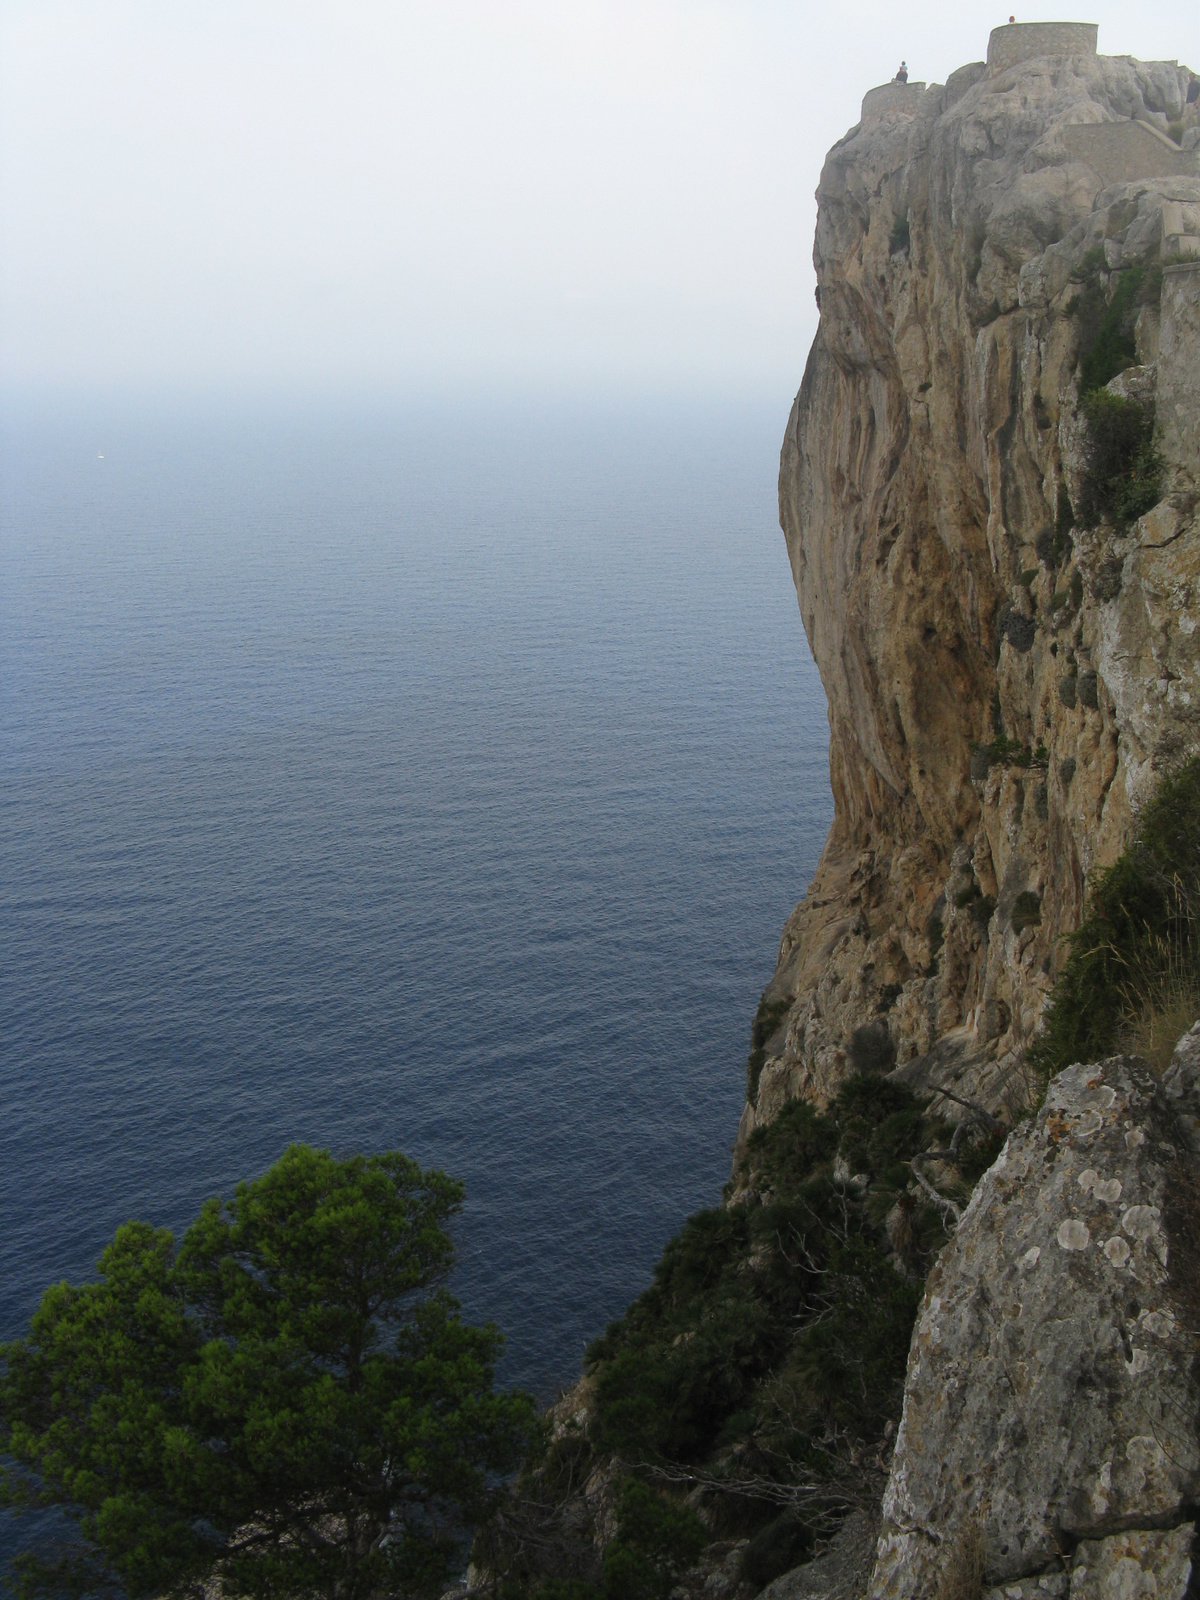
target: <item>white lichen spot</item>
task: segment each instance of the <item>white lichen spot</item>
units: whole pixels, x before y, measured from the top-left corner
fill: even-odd
[[[1167,1453],[1154,1437],[1147,1435],[1131,1436],[1126,1444],[1125,1453],[1129,1462],[1144,1469],[1159,1468],[1167,1463]]]
[[[1145,1133],[1139,1128],[1134,1128],[1126,1133],[1125,1140],[1127,1147],[1132,1150],[1137,1148],[1145,1142]]]
[[[1129,1246],[1124,1238],[1118,1235],[1112,1237],[1106,1241],[1103,1247],[1103,1252],[1112,1265],[1119,1268],[1124,1267],[1128,1261],[1131,1253]]]
[[[1104,1595],[1112,1600],[1147,1600],[1157,1592],[1157,1584],[1152,1574],[1148,1574],[1138,1560],[1129,1556],[1121,1556],[1114,1561],[1104,1581]]]
[[[1148,1351],[1140,1347],[1133,1347],[1130,1358],[1125,1363],[1127,1371],[1131,1376],[1137,1376],[1146,1371],[1150,1363]]]
[[[1089,1193],[1093,1187],[1099,1180],[1099,1173],[1093,1168],[1087,1167],[1079,1176],[1077,1181],[1081,1189]]]
[[[1145,1309],[1140,1314],[1138,1319],[1139,1325],[1151,1335],[1160,1338],[1167,1338],[1176,1330],[1176,1322],[1170,1311],[1166,1309],[1159,1311]]]
[[[1146,1241],[1157,1232],[1158,1227],[1159,1207],[1145,1205],[1136,1205],[1127,1209],[1121,1220],[1122,1229],[1131,1237],[1140,1241]]]
[[[1103,1464],[1090,1497],[1093,1510],[1099,1515],[1103,1515],[1107,1512],[1109,1501],[1108,1493],[1112,1486],[1112,1464],[1111,1459]]]
[[[1109,1203],[1114,1203],[1120,1198],[1123,1186],[1121,1180],[1114,1178],[1107,1180],[1100,1180],[1093,1185],[1092,1192],[1094,1198],[1098,1201]]]
[[[1081,1251],[1087,1248],[1090,1242],[1090,1232],[1085,1223],[1075,1217],[1063,1221],[1059,1226],[1057,1233],[1057,1241],[1061,1248],[1072,1251]]]
[[[1103,1120],[1099,1112],[1092,1110],[1085,1110],[1078,1115],[1074,1130],[1076,1138],[1083,1139],[1091,1138],[1101,1127]]]
[[[1025,1254],[1022,1258],[1022,1266],[1027,1269],[1031,1269],[1036,1266],[1040,1258],[1040,1247],[1032,1246]]]
[[[1096,1080],[1091,1080],[1087,1085],[1087,1099],[1094,1106],[1098,1106],[1102,1109],[1106,1110],[1112,1107],[1117,1098],[1116,1091],[1110,1086],[1100,1083]]]

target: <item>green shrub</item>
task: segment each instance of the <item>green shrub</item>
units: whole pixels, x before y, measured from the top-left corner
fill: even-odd
[[[1146,274],[1140,263],[1113,275],[1112,295],[1106,295],[1101,278],[1103,255],[1101,250],[1099,262],[1090,251],[1082,290],[1075,303],[1081,333],[1080,358],[1080,393],[1084,395],[1107,384],[1110,379],[1137,362],[1134,328]]]
[[[1144,996],[1176,969],[1195,972],[1200,955],[1196,929],[1200,892],[1200,759],[1197,755],[1164,781],[1141,815],[1132,841],[1118,861],[1100,876],[1091,893],[1083,924],[1071,938],[1068,958],[1054,986],[1047,1014],[1028,1055],[1033,1066],[1046,1078],[1074,1062],[1098,1060],[1119,1046],[1121,1030],[1139,1011]]]
[[[1105,516],[1121,529],[1159,502],[1162,482],[1162,463],[1153,447],[1154,409],[1101,389],[1087,395],[1082,403],[1087,432],[1080,515],[1086,526],[1094,526]]]
[[[1010,738],[1002,732],[986,745],[975,745],[971,747],[974,754],[986,760],[988,766],[995,765],[1015,766],[1023,768],[1045,765],[1048,761],[1048,753],[1041,743],[1033,750],[1027,745]]]
[[[995,911],[996,902],[993,896],[981,895],[971,901],[969,909],[972,923],[982,934],[987,928]]]
[[[876,1071],[852,1074],[825,1115],[798,1099],[749,1139],[740,1175],[758,1201],[694,1215],[664,1251],[651,1285],[588,1351],[586,1361],[596,1383],[596,1447],[614,1450],[630,1463],[705,1461],[736,1443],[757,1452],[767,1436],[774,1442],[762,1473],[788,1473],[788,1463],[819,1456],[829,1428],[876,1438],[897,1409],[909,1338],[921,1286],[893,1268],[882,1223],[911,1182],[910,1158],[945,1135],[911,1090]],[[945,1238],[937,1213],[910,1200],[914,1213],[911,1262],[926,1263]],[[831,1175],[836,1154],[868,1182],[840,1185]]]
[[[878,1020],[857,1027],[852,1032],[847,1049],[847,1056],[852,1067],[857,1072],[889,1072],[896,1062],[896,1048],[886,1024]]]
[[[604,1593],[607,1600],[666,1600],[677,1574],[697,1561],[707,1542],[704,1526],[691,1508],[673,1503],[635,1478],[624,1480],[618,1502],[617,1537],[609,1545],[604,1554]]]
[[[800,1563],[812,1550],[814,1539],[813,1530],[792,1513],[785,1512],[772,1521],[752,1538],[743,1553],[741,1561],[741,1577],[758,1587],[763,1586]]]
[[[747,1061],[747,1100],[752,1104],[756,1097],[760,1078],[766,1055],[766,1045],[788,1013],[792,1004],[789,998],[769,1000],[765,992],[760,1000],[752,1026],[751,1050]]]

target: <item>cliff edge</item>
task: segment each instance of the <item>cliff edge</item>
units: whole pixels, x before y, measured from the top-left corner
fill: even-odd
[[[1178,64],[1096,56],[1094,27],[1019,25],[994,31],[988,63],[962,67],[943,85],[889,85],[866,95],[862,120],[829,151],[820,180],[815,248],[820,323],[782,445],[779,508],[806,633],[828,697],[834,820],[816,875],[784,929],[776,969],[760,1010],[738,1147],[798,1095],[824,1107],[860,1056],[896,1063],[914,1088],[943,1083],[1000,1108],[1083,908],[1088,876],[1121,853],[1137,807],[1163,771],[1200,746],[1200,102],[1197,76]],[[1109,491],[1084,412],[1091,384],[1153,419],[1152,473]]]

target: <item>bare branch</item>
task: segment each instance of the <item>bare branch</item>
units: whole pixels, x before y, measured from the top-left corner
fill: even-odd
[[[912,1157],[909,1165],[919,1185],[931,1201],[942,1211],[943,1215],[951,1218],[956,1226],[961,1222],[962,1214],[960,1207],[950,1198],[939,1193],[925,1177],[920,1170],[919,1163],[927,1159],[948,1157],[952,1152],[931,1151]]]

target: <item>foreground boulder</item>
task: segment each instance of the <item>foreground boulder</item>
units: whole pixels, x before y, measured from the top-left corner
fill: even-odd
[[[885,1500],[871,1596],[923,1600],[995,1586],[995,1597],[1043,1595],[1182,1597],[1189,1582],[1193,1508],[1200,1486],[1195,1331],[1200,1325],[1200,1163],[1177,1109],[1200,1065],[1200,1052],[1179,1051],[1165,1092],[1135,1057],[1071,1067],[1054,1079],[1037,1120],[1011,1135],[930,1276],[910,1355],[903,1414]]]

